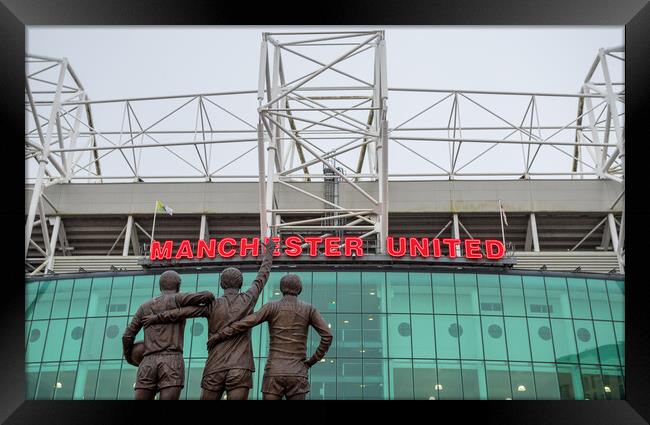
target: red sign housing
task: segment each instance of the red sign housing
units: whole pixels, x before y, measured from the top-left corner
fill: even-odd
[[[395,237],[390,236],[386,238],[387,254],[392,257],[410,257],[439,258],[443,256],[450,258],[456,258],[498,260],[505,256],[505,247],[502,241],[493,239],[482,240],[478,239],[431,238]],[[259,256],[264,248],[260,244],[260,238],[233,238],[228,237],[219,239],[199,240],[193,245],[189,240],[182,240],[178,246],[174,248],[174,241],[170,240],[161,241],[153,240],[150,249],[150,260],[212,259],[217,257],[228,258],[235,257]],[[288,236],[282,242],[278,236],[272,238],[277,244],[273,255],[295,257],[306,255],[313,257],[318,256],[321,250],[326,257],[360,257],[364,255],[363,239],[354,236],[346,237],[310,237]]]

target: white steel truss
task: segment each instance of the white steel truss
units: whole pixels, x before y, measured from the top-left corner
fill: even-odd
[[[152,97],[91,100],[67,59],[27,55],[25,104],[27,123],[25,138],[26,182],[33,187],[25,228],[25,252],[35,245],[43,258],[26,266],[35,273],[51,270],[55,250],[70,255],[62,222],[43,190],[53,184],[118,182],[259,180],[260,232],[262,236],[294,233],[316,235],[349,233],[368,238],[380,253],[388,231],[388,179],[610,179],[621,183],[620,205],[624,205],[624,82],[612,81],[612,66],[624,63],[624,48],[600,49],[577,94],[387,87],[386,37],[383,31],[314,33],[264,33],[262,37],[257,90]],[[608,220],[608,235],[619,258],[620,271],[624,270],[624,215],[619,225]],[[288,191],[320,204],[320,208],[283,209],[282,193]],[[323,193],[308,189],[304,182],[322,182]],[[32,239],[34,226],[41,225],[41,245]],[[391,120],[394,126],[388,126],[387,99],[391,97]],[[136,226],[126,225],[125,232],[137,238]],[[535,242],[534,214],[531,221],[531,244]],[[392,157],[402,155],[402,160],[389,162],[389,144]],[[45,204],[53,210],[53,217],[45,217]]]

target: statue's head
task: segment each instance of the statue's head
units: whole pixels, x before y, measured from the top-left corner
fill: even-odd
[[[302,286],[300,277],[294,274],[287,274],[281,278],[280,283],[280,289],[283,295],[293,295],[298,296],[302,290]]]
[[[220,285],[224,290],[231,288],[239,290],[241,288],[243,279],[241,271],[237,268],[229,267],[221,272]]]
[[[159,282],[159,286],[161,291],[168,291],[179,292],[180,289],[181,279],[180,275],[176,272],[172,270],[163,272],[160,277]]]

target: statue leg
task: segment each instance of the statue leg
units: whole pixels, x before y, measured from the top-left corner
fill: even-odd
[[[223,390],[219,391],[213,391],[202,388],[201,393],[201,400],[221,400],[224,391]]]
[[[248,400],[249,388],[245,387],[238,387],[227,391],[227,394],[228,400]]]
[[[154,400],[155,398],[156,392],[155,390],[140,388],[135,390],[135,400]]]
[[[296,394],[291,396],[287,396],[287,400],[305,400],[307,393],[303,393],[301,394]]]
[[[263,393],[263,400],[281,400],[282,398],[282,396],[280,395],[269,393]]]
[[[160,390],[160,400],[177,400],[180,398],[180,394],[182,390],[182,387],[176,386],[172,386],[174,387],[167,387]]]

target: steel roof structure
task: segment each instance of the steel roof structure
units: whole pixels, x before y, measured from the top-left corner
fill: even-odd
[[[524,267],[550,266],[624,272],[624,181],[624,84],[609,77],[612,64],[624,62],[624,47],[600,49],[579,90],[574,94],[441,89],[388,87],[384,31],[312,33],[262,33],[257,89],[156,97],[92,100],[68,60],[27,54],[25,107],[27,120],[25,137],[26,183],[25,268],[30,275],[79,269],[91,270],[136,263],[149,244],[155,200],[162,200],[174,206],[174,217],[158,217],[156,237],[170,239],[201,239],[225,235],[350,234],[362,237],[377,254],[384,253],[387,234],[501,237],[499,202],[505,206],[509,223],[502,235]],[[407,98],[406,109],[390,110],[391,98]],[[398,151],[410,161],[390,162]]]

